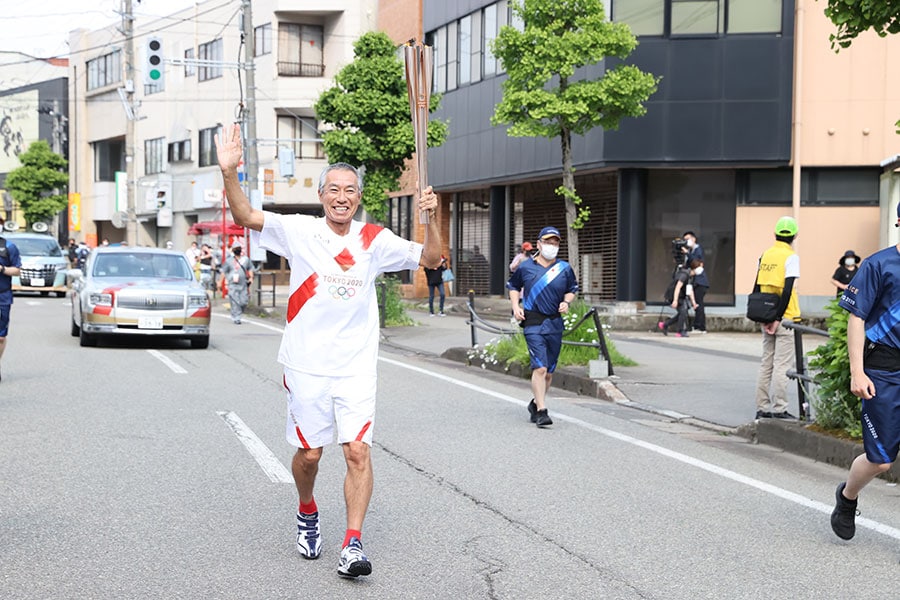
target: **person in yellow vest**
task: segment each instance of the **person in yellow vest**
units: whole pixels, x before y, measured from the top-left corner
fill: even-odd
[[[792,244],[798,233],[798,224],[794,218],[786,216],[778,220],[775,227],[775,243],[763,253],[760,259],[757,281],[761,292],[780,295],[781,300],[777,311],[778,317],[773,321],[762,325],[763,349],[757,384],[756,401],[757,407],[756,418],[796,418],[787,411],[788,402],[786,393],[788,381],[787,372],[792,366],[794,347],[794,331],[782,325],[782,320],[800,321],[800,310],[795,284],[800,275],[799,256],[792,250]]]

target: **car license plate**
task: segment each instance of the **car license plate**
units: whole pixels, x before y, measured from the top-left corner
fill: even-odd
[[[160,317],[140,317],[138,320],[138,329],[163,329],[163,319]]]
[[[43,287],[45,286],[45,282],[43,278],[32,278],[30,281],[30,285],[33,287]]]

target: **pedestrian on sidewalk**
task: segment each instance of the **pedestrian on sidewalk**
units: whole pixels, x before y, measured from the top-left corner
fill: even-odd
[[[434,302],[435,292],[438,291],[440,296],[439,305],[439,311],[438,316],[445,317],[444,309],[445,299],[444,280],[443,275],[447,268],[447,259],[442,254],[440,265],[435,269],[424,268],[429,294],[429,310],[431,318],[435,315],[434,310]]]
[[[439,199],[428,186],[417,201],[417,209],[430,215],[422,244],[404,240],[387,229],[353,219],[361,203],[363,180],[357,168],[345,163],[330,164],[321,172],[317,192],[325,217],[267,212],[253,208],[243,191],[236,171],[242,155],[240,126],[234,123],[214,138],[227,197],[235,222],[258,233],[258,245],[290,260],[290,297],[278,360],[284,367],[284,384],[288,400],[287,441],[297,448],[291,466],[299,498],[296,546],[303,558],[317,559],[322,548],[318,509],[313,492],[324,446],[336,440],[341,444],[346,465],[345,487],[346,527],[337,573],[349,578],[370,574],[373,567],[363,551],[361,531],[373,489],[371,453],[374,426],[379,323],[375,280],[380,273],[439,266],[442,246],[436,211]]]
[[[533,247],[531,243],[526,241],[521,244],[520,251],[513,259],[509,265],[509,269],[511,273],[515,271],[520,263],[524,260],[531,257],[531,253],[533,252]]]
[[[836,295],[839,299],[856,273],[861,259],[853,250],[847,250],[839,260],[839,266],[835,271],[831,279],[831,283],[836,287]]]
[[[227,295],[230,305],[231,318],[235,324],[241,324],[241,317],[249,302],[249,289],[253,279],[253,272],[252,265],[247,257],[242,257],[242,247],[236,244],[232,250],[232,255],[223,266],[223,281],[227,282]]]
[[[800,310],[795,283],[800,275],[799,257],[793,250],[791,245],[798,234],[798,226],[795,219],[786,215],[778,220],[775,227],[775,243],[761,255],[756,282],[761,292],[775,294],[780,297],[776,320],[761,325],[763,349],[757,384],[756,401],[757,407],[756,418],[796,418],[787,411],[787,371],[791,368],[794,350],[794,330],[787,328],[782,324],[783,320],[800,321]]]
[[[522,326],[530,357],[532,398],[528,406],[531,422],[542,428],[553,424],[545,404],[546,394],[550,387],[561,349],[564,326],[562,315],[568,312],[570,304],[575,299],[578,287],[574,271],[568,262],[557,259],[561,238],[558,228],[548,226],[541,230],[538,242],[538,255],[521,262],[508,281],[507,286],[514,316]]]
[[[690,281],[695,268],[700,263],[695,259],[688,265],[677,267],[673,279],[673,285],[670,297],[668,287],[665,300],[670,303],[671,307],[676,310],[676,314],[668,319],[658,323],[658,328],[664,335],[668,335],[668,328],[677,323],[676,337],[688,337],[687,326],[689,309],[697,310],[697,306]]]
[[[701,264],[696,268],[692,267],[692,279],[691,283],[694,300],[694,318],[692,331],[696,333],[705,334],[707,330],[705,311],[705,296],[710,284],[704,266],[704,252],[698,241],[697,237],[693,231],[686,231],[682,237],[687,243],[686,250],[688,254],[687,264],[691,264],[695,260]]]
[[[900,362],[900,322],[896,317],[896,307],[900,305],[900,243],[879,251],[865,259],[841,297],[838,305],[848,312],[847,345],[851,378],[850,391],[861,399],[861,418],[864,452],[853,460],[847,480],[839,484],[835,493],[836,503],[831,516],[832,529],[838,537],[848,540],[854,536],[858,497],[863,488],[876,476],[889,470],[900,449]],[[895,226],[900,226],[900,206],[898,206],[898,220]]]

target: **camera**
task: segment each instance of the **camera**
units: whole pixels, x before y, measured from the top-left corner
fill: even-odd
[[[682,238],[676,238],[671,241],[671,255],[675,262],[679,265],[685,264],[689,255],[683,250],[688,248],[688,242]]]

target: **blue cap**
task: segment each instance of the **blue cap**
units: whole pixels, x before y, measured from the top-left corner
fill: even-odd
[[[539,236],[538,236],[540,240],[550,237],[556,237],[561,239],[561,236],[557,228],[550,226],[548,226],[543,228],[540,232]]]

